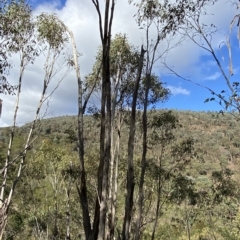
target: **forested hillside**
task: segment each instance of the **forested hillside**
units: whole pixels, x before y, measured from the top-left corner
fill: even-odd
[[[72,0],[48,1],[0,0],[0,180],[0,240],[36,239],[49,240],[75,239],[96,240],[139,240],[143,239],[182,240],[240,240],[240,155],[239,118],[240,108],[239,57],[240,25],[239,1],[207,0],[180,0],[174,1],[162,0],[131,0],[127,1],[107,0],[78,1]],[[198,112],[199,109],[212,109],[216,112]],[[177,111],[172,109],[191,109],[195,111]],[[175,102],[174,108],[167,105],[171,101]],[[224,18],[219,13],[224,12]]]
[[[145,192],[143,218],[141,223],[142,239],[151,239],[156,217],[158,220],[154,239],[239,239],[239,205],[240,155],[238,134],[239,130],[239,122],[229,114],[220,115],[216,112],[204,112],[157,110],[150,113],[150,122],[157,116],[163,120],[167,118],[175,122],[176,126],[169,124],[151,128],[149,140],[151,144],[148,151],[145,181]],[[82,217],[76,185],[79,174],[79,166],[78,155],[75,141],[77,134],[77,116],[64,116],[42,120],[37,127],[34,134],[37,138],[30,146],[22,176],[20,180],[9,217],[7,228],[5,234],[5,239],[64,239],[68,228],[71,234],[71,239],[84,239],[84,231],[81,226]],[[97,164],[99,156],[99,141],[98,137],[100,121],[98,117],[89,115],[84,118],[86,150],[86,174],[90,201],[95,201]],[[129,113],[125,111],[120,141],[118,184],[119,188],[117,195],[117,232],[120,231],[123,219],[125,187],[126,181],[127,136],[129,127],[128,118]],[[139,187],[141,164],[141,150],[142,131],[138,123],[136,134],[136,145],[134,155],[134,163],[136,170],[136,188]],[[17,129],[15,139],[13,143],[15,151],[20,153],[25,135],[29,127],[29,123]],[[1,128],[1,162],[5,161],[5,151],[10,128]],[[136,193],[133,200],[134,206],[133,218],[136,219],[136,207],[139,195]],[[162,134],[169,140],[157,139]],[[90,213],[92,216],[94,209],[90,208]],[[170,142],[164,147],[164,141]]]

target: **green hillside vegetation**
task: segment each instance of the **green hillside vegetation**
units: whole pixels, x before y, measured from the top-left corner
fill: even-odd
[[[4,117],[4,124],[11,122],[11,127],[0,128],[0,239],[67,240],[79,239],[94,240],[142,240],[146,239],[177,240],[240,240],[240,213],[239,209],[240,191],[240,140],[239,136],[240,86],[232,77],[236,68],[233,63],[237,58],[235,45],[237,37],[232,35],[239,28],[240,14],[233,15],[225,41],[216,48],[214,42],[219,33],[223,34],[221,27],[216,27],[214,22],[206,22],[206,16],[212,16],[211,9],[215,8],[216,0],[197,0],[160,1],[156,0],[126,1],[136,8],[134,18],[141,35],[142,46],[131,43],[125,33],[117,33],[115,22],[115,8],[120,1],[112,0],[95,0],[89,1],[96,14],[100,45],[96,50],[95,60],[90,67],[86,57],[80,65],[81,52],[86,52],[85,40],[77,43],[72,29],[55,14],[36,12],[28,5],[28,1],[1,0],[0,7],[0,93],[13,94],[15,104],[12,111],[8,111]],[[223,107],[221,112],[196,112],[159,109],[171,96],[171,87],[175,88],[166,77],[166,72],[172,73],[182,81],[190,82],[208,91],[209,95],[205,103],[214,101]],[[207,56],[207,61],[219,68],[213,78],[219,77],[219,83],[187,79],[174,70],[170,55],[174,48],[186,44],[195,44],[201,51],[201,56]],[[66,108],[74,106],[76,116],[69,116],[46,119],[53,94],[59,94],[54,103],[61,107],[63,102]],[[72,71],[71,80],[62,91],[57,91],[63,81]],[[19,117],[24,121],[26,115],[32,119],[28,124],[18,127]],[[228,56],[224,62],[220,57],[222,47],[227,48]],[[73,91],[78,92],[75,101],[66,101]],[[191,93],[179,85],[176,89],[182,94]],[[7,101],[0,99],[0,117],[3,102],[12,107]],[[26,99],[30,88],[34,99]],[[237,1],[230,4],[238,9],[239,5]],[[77,27],[82,28],[82,21],[76,21]],[[90,71],[83,75],[85,64]],[[183,59],[191,57],[186,50]],[[212,78],[208,69],[205,75],[210,74],[204,80]],[[191,76],[192,68],[185,74]],[[86,22],[96,19],[90,16]],[[205,72],[205,66],[200,66],[201,70]],[[86,48],[93,48],[90,43]],[[30,65],[35,65],[32,72]]]
[[[239,124],[231,114],[219,115],[215,112],[203,112],[158,110],[149,112],[149,123],[156,117],[162,121],[158,126],[153,124],[149,129],[149,148],[147,156],[147,165],[144,190],[144,215],[141,225],[142,239],[151,239],[155,221],[157,218],[155,239],[183,239],[207,239],[240,239],[239,185],[240,175],[240,155],[238,134],[239,130]],[[18,184],[9,217],[4,239],[65,239],[67,228],[69,227],[72,239],[84,239],[84,235],[78,194],[76,186],[79,173],[79,163],[76,142],[76,124],[77,118],[73,116],[64,116],[46,119],[38,123],[34,135],[38,136],[30,147],[21,179]],[[99,127],[100,121],[98,117],[88,115],[84,117],[86,169],[89,199],[92,207],[94,205],[97,182],[96,181],[99,153]],[[128,112],[125,112],[120,141],[119,166],[119,190],[117,194],[117,232],[121,230],[124,210],[124,200],[126,181],[126,168],[128,127]],[[138,188],[141,168],[141,148],[142,130],[137,122],[136,141],[134,156],[134,163],[136,170],[136,188]],[[13,145],[15,153],[22,150],[22,143],[29,126],[27,124],[17,129]],[[0,128],[1,161],[5,162],[5,155],[10,128]],[[139,196],[134,194],[134,207]],[[168,124],[164,126],[164,120],[168,119]],[[130,229],[134,233],[134,223]],[[93,214],[94,209],[90,209],[90,214]],[[14,169],[14,165],[10,167]]]

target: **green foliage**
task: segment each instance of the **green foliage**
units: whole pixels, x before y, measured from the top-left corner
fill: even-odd
[[[126,36],[122,34],[117,34],[112,40],[111,44],[110,55],[110,74],[112,85],[113,91],[116,91],[117,88],[117,98],[116,100],[118,104],[122,104],[130,106],[131,98],[131,94],[133,90],[134,83],[136,75],[136,71],[138,64],[139,57],[139,53],[135,47],[130,44]],[[84,83],[84,91],[86,97],[92,91],[99,92],[101,89],[102,72],[101,65],[102,53],[102,49],[100,46],[96,55],[96,61],[93,66],[91,73],[86,76]],[[95,110],[97,113],[97,109],[92,109],[96,106],[90,106],[91,110]]]
[[[21,51],[24,59],[22,66],[23,67],[29,62],[33,63],[35,56],[39,54],[35,47],[36,42],[33,36],[34,34],[34,24],[30,7],[22,1],[1,1],[0,16],[0,46],[1,50],[0,55],[0,93],[4,93],[13,94],[17,87],[10,84],[7,80],[7,76],[9,75],[9,71],[12,66],[11,59],[10,61],[11,54]]]
[[[218,203],[219,202],[223,200],[223,199],[227,197],[234,198],[238,197],[239,193],[239,188],[234,180],[232,180],[232,177],[233,173],[230,169],[226,168],[227,169],[223,169],[220,171],[213,171],[212,174],[213,181],[214,185],[213,184],[214,201]]]
[[[69,137],[67,137],[71,144],[72,143],[77,142],[77,138],[76,133],[75,131],[71,129],[67,129],[67,131],[66,129],[64,133],[69,135],[67,136]]]
[[[172,187],[171,188],[173,189],[170,195],[170,200],[172,201],[176,201],[177,204],[181,204],[183,201],[187,199],[189,205],[196,205],[197,203],[198,194],[194,191],[193,184],[194,186],[193,180],[189,177],[182,176],[180,173],[179,175],[174,178],[172,183]]]
[[[233,120],[229,114],[216,118],[217,113],[198,113],[187,111],[181,112],[165,110],[150,111],[148,117],[149,127],[147,165],[145,183],[145,203],[143,225],[143,238],[150,239],[154,217],[156,213],[156,204],[158,189],[162,191],[160,200],[161,206],[155,239],[187,239],[186,228],[186,223],[188,219],[191,232],[191,239],[213,239],[213,235],[218,239],[238,239],[238,220],[239,166],[238,147],[233,144],[238,139],[234,135],[234,128],[229,129],[229,121]],[[14,202],[14,210],[10,212],[6,238],[15,239],[47,238],[47,228],[49,233],[48,238],[57,234],[59,239],[64,239],[66,226],[66,189],[70,189],[71,236],[77,239],[83,230],[79,227],[82,223],[77,190],[75,186],[79,176],[78,155],[76,151],[76,135],[75,128],[77,121],[76,116],[65,116],[56,118],[42,120],[41,125],[42,131],[29,153],[20,184]],[[88,191],[91,206],[94,206],[97,181],[96,176],[98,167],[99,151],[98,144],[99,120],[93,116],[87,114],[84,118],[85,134],[85,151]],[[122,128],[121,137],[122,141],[120,146],[119,189],[121,193],[125,192],[126,170],[126,149],[128,126],[127,120]],[[136,186],[139,182],[141,151],[141,137],[140,124],[137,124],[136,133],[137,139],[135,149],[134,163],[136,168]],[[124,207],[124,194],[118,194],[117,200],[118,204],[117,215],[117,225],[120,229],[122,222],[122,214]],[[25,125],[17,130],[14,146],[16,150],[21,148],[22,138],[30,125]],[[237,151],[232,157],[232,161],[226,161],[222,167],[220,157],[229,152]],[[10,131],[6,128],[2,128],[0,138],[3,152],[7,145],[3,141]],[[226,142],[216,141],[225,137],[229,139],[229,150],[222,149]],[[162,165],[158,163],[164,145]],[[55,206],[55,199],[58,207],[56,215]],[[46,129],[52,130],[46,135]],[[57,185],[53,183],[55,178],[57,181]],[[57,218],[57,228],[54,226]],[[89,210],[93,214],[94,208]],[[57,136],[59,140],[54,142]],[[2,161],[5,158],[3,153]],[[160,185],[157,184],[160,178]]]
[[[18,197],[17,201],[20,208],[24,208],[24,215],[14,212],[10,213],[10,219],[11,223],[8,227],[7,231],[8,235],[13,231],[15,232],[14,239],[20,234],[24,232],[29,236],[34,236],[38,238],[41,236],[52,239],[63,239],[65,236],[66,210],[66,203],[68,200],[66,192],[67,190],[70,195],[70,201],[72,206],[70,212],[73,223],[71,225],[73,231],[77,232],[77,224],[79,215],[74,209],[77,204],[77,195],[76,188],[73,188],[78,176],[78,162],[77,153],[73,154],[71,150],[66,147],[61,147],[55,144],[50,140],[43,140],[39,150],[29,157],[22,179],[24,184],[20,184],[17,195],[21,193],[21,197]],[[22,221],[16,229],[15,225],[20,219]],[[23,219],[18,218],[22,215]]]
[[[44,41],[45,41],[49,44],[50,48],[57,49],[61,49],[64,43],[65,43],[69,40],[68,39],[65,28],[58,19],[56,15],[43,13],[37,17],[37,25],[39,36],[39,40]]]
[[[147,77],[146,77],[142,79],[140,88],[139,93],[139,100],[138,100],[140,105],[143,105],[145,100],[144,98],[144,94],[147,84],[148,84],[149,87],[148,102],[149,105],[154,107],[157,103],[162,102],[164,103],[165,102],[169,99],[170,93],[169,89],[163,87],[163,83],[162,83],[160,78],[157,76],[153,74],[150,77],[150,81],[147,83]]]

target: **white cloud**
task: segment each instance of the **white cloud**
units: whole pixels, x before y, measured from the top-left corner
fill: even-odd
[[[205,77],[205,80],[214,80],[218,79],[221,75],[221,73],[220,72],[216,72],[214,73],[209,76]]]
[[[176,95],[182,94],[183,95],[188,95],[190,94],[190,90],[189,92],[188,90],[183,88],[180,86],[181,87],[171,86],[167,86],[167,87],[171,92],[171,94]]]
[[[202,78],[202,58],[207,56],[211,58],[215,61],[210,54],[210,52],[198,46],[190,39],[186,39],[181,46],[174,49],[169,55],[167,59],[168,66],[174,66],[174,70],[178,73],[182,75],[194,76]],[[212,23],[216,26],[218,30],[212,36],[208,35],[209,39],[214,50],[218,52],[217,57],[221,58],[222,56],[220,52],[219,45],[221,42],[226,41],[226,37],[229,32],[229,26],[231,22],[233,17],[236,13],[236,7],[229,2],[222,0],[218,0],[214,5],[210,5],[206,8],[205,8],[208,14],[200,18],[200,21],[210,26]],[[208,47],[202,38],[195,37],[199,45],[208,48]],[[223,19],[222,14],[223,8],[225,13],[224,17]],[[187,33],[191,35],[191,31]],[[175,38],[179,38],[176,35]]]
[[[90,72],[95,59],[97,48],[101,43],[100,40],[98,25],[98,17],[92,1],[67,0],[63,8],[59,10],[59,0],[57,0],[50,3],[41,5],[34,11],[34,16],[42,12],[55,12],[73,32],[75,36],[78,50],[83,55],[79,58],[80,64],[82,78]],[[17,123],[22,124],[32,119],[41,91],[43,76],[43,66],[45,58],[42,55],[34,64],[28,67],[25,73],[19,112],[20,116]],[[128,4],[128,1],[121,0],[116,2],[115,14],[113,22],[113,31],[112,36],[120,32],[125,33],[129,36],[129,41],[140,49],[140,45],[144,42],[144,32],[140,31],[133,16],[137,10],[134,6]],[[77,82],[73,71],[62,83],[51,99],[48,116],[65,115],[77,114]],[[193,43],[188,41],[182,45],[172,50],[168,55],[168,61],[171,66],[175,66],[176,71],[182,73],[186,72],[190,74],[198,72],[201,67],[199,60],[202,55],[207,54]],[[206,21],[215,23],[224,29],[228,29],[228,25],[233,15],[233,9],[224,8],[224,19],[222,16],[222,8],[226,1],[220,0],[214,6],[213,11],[216,15],[210,15],[206,17]],[[0,126],[12,125],[13,111],[16,97],[12,96],[2,95],[3,105],[2,117],[0,120]],[[10,80],[12,83],[16,83],[19,75],[18,64],[19,60],[19,56],[13,56],[14,67],[11,71]],[[189,91],[181,87],[169,86],[173,94],[181,94],[190,95]],[[219,41],[222,40],[223,34],[213,38],[214,46],[218,47]],[[165,71],[159,70],[160,63],[156,63],[155,71],[159,74],[163,75]],[[163,43],[159,48],[162,52],[167,43]],[[173,43],[177,43],[179,38],[178,36],[174,36]],[[58,77],[52,83],[51,88],[57,83]],[[156,38],[156,33],[152,31],[151,36]],[[105,1],[101,1],[102,9]]]

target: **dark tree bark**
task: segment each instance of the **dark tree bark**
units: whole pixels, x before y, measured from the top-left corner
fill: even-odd
[[[98,195],[96,199],[95,213],[93,227],[92,239],[105,239],[106,220],[107,210],[108,182],[109,163],[111,156],[111,93],[110,70],[110,61],[109,57],[110,53],[111,37],[111,31],[114,12],[115,0],[106,0],[105,5],[104,28],[103,30],[100,8],[98,0],[92,0],[93,4],[94,4],[99,16],[99,25],[100,35],[102,42],[102,86],[101,109],[101,118],[100,141],[100,159],[98,171]],[[111,11],[110,8],[110,2],[111,4]]]
[[[134,185],[135,187],[134,174],[133,156],[134,148],[135,129],[136,121],[136,108],[138,93],[139,88],[139,84],[141,79],[143,64],[145,51],[142,45],[139,61],[138,71],[133,94],[132,106],[130,124],[130,128],[128,144],[128,159],[127,180],[127,193],[125,201],[125,212],[123,225],[122,232],[122,239],[124,240],[128,240],[129,238],[129,232],[131,223],[132,213],[133,201]]]
[[[141,239],[140,238],[140,231],[142,215],[143,208],[144,192],[144,188],[143,190],[144,184],[145,175],[146,169],[146,164],[147,144],[147,114],[148,98],[150,82],[150,74],[147,74],[146,79],[146,85],[144,101],[144,108],[142,118],[143,138],[142,147],[143,145],[142,157],[141,166],[141,170],[139,188],[139,192],[138,209],[138,213],[136,225],[135,240]]]

